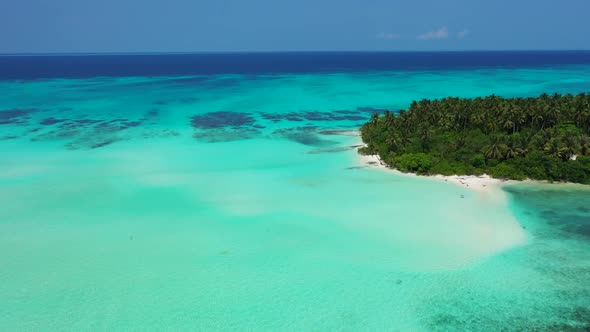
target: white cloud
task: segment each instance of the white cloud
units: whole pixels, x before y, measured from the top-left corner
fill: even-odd
[[[449,34],[449,29],[445,26],[442,27],[434,31],[432,31],[422,34],[417,37],[417,39],[423,40],[444,39],[448,38]]]
[[[398,39],[402,37],[398,34],[394,33],[380,33],[376,35],[377,40],[378,39]]]
[[[468,29],[464,29],[458,33],[457,36],[458,39],[462,39],[469,35],[470,31]]]

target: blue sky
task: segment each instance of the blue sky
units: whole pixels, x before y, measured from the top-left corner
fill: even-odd
[[[363,0],[299,0],[293,1],[271,0],[1,0],[0,5],[0,53],[105,52],[190,52],[267,51],[344,50],[495,50],[533,49],[590,49],[590,0],[409,0],[405,1]]]

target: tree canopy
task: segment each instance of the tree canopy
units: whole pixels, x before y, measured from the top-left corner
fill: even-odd
[[[590,94],[567,95],[553,94],[543,94],[535,98],[505,98],[493,95],[483,98],[446,98],[439,100],[428,100],[414,101],[407,110],[401,110],[396,113],[387,111],[383,115],[375,114],[361,129],[362,139],[368,145],[358,152],[366,154],[378,154],[385,163],[404,172],[415,172],[419,174],[468,175],[478,175],[486,173],[493,177],[522,180],[527,178],[540,180],[565,181],[590,184]]]

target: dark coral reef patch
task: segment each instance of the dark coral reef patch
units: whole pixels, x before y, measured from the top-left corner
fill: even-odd
[[[300,121],[343,121],[347,120],[352,121],[364,121],[368,119],[368,116],[348,114],[342,114],[337,111],[331,112],[309,111],[304,111],[302,112],[293,112],[277,114],[275,113],[262,113],[261,117],[267,120],[274,122],[278,122],[282,120],[299,122]]]
[[[40,124],[45,126],[49,125],[53,125],[59,123],[67,121],[66,119],[58,119],[51,117],[49,118],[43,119],[40,123]]]
[[[195,129],[194,138],[203,141],[211,143],[233,141],[245,139],[249,139],[262,135],[260,130],[266,127],[257,124],[254,117],[250,113],[223,111],[211,112],[200,115],[191,116],[191,126]]]
[[[281,138],[287,139],[301,144],[311,146],[327,146],[336,144],[336,142],[328,140],[322,139],[318,134],[318,128],[314,126],[302,126],[304,127],[299,127],[279,129],[273,132],[272,135],[276,137]]]
[[[193,134],[193,138],[202,141],[209,143],[213,143],[235,141],[239,140],[250,139],[260,136],[262,134],[259,130],[252,128],[213,128],[215,129],[203,130],[198,130]]]
[[[106,146],[121,140],[127,139],[117,134],[130,128],[138,127],[142,125],[142,121],[121,118],[106,120],[108,119],[91,119],[87,118],[77,119],[58,119],[53,117],[44,119],[39,123],[52,129],[31,138],[32,141],[44,141],[70,139],[72,140],[65,144],[66,148],[75,150],[80,149],[94,149]]]
[[[253,126],[256,120],[248,113],[224,111],[219,111],[217,112],[211,112],[191,117],[191,125],[195,128],[206,129],[230,127]]]
[[[278,122],[283,120],[299,122],[300,121],[365,121],[374,113],[384,113],[386,109],[379,109],[367,107],[360,107],[355,110],[316,111],[306,111],[282,113],[261,113],[261,118],[274,122]]]
[[[15,124],[19,125],[21,124],[25,124],[28,119],[29,121],[29,115],[33,113],[38,112],[38,109],[11,109],[9,110],[4,110],[0,111],[0,125],[9,124]]]

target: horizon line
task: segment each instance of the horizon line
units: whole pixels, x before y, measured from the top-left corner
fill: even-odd
[[[590,49],[516,49],[496,50],[474,49],[472,50],[301,50],[279,51],[267,51],[263,50],[255,51],[211,51],[163,52],[157,51],[149,52],[48,52],[44,53],[40,52],[36,53],[0,53],[1,57],[12,56],[74,56],[129,55],[129,56],[136,55],[208,55],[251,54],[272,54],[301,53],[472,53],[481,52],[498,53],[519,52],[523,53],[532,52],[590,52]]]

